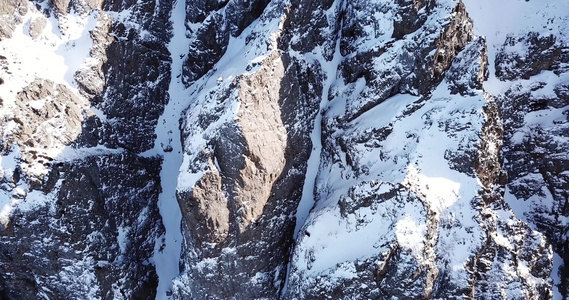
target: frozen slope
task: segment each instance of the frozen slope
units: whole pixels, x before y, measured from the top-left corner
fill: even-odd
[[[180,265],[181,247],[183,239],[181,228],[181,212],[176,197],[177,178],[182,161],[182,153],[180,137],[179,122],[182,112],[188,104],[188,94],[185,87],[180,78],[184,54],[190,45],[186,35],[185,14],[185,3],[181,1],[176,1],[171,13],[170,21],[172,25],[172,36],[168,48],[172,59],[171,72],[171,80],[168,91],[169,102],[165,107],[156,127],[156,139],[154,143],[154,148],[142,154],[147,156],[159,155],[163,156],[162,167],[160,173],[160,178],[162,186],[158,205],[165,229],[164,235],[157,240],[153,258],[159,280],[157,290],[156,299],[171,299],[173,279],[180,274]]]

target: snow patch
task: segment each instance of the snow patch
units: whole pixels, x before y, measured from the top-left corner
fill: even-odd
[[[406,214],[404,218],[398,221],[395,225],[395,233],[396,239],[398,243],[403,249],[408,250],[412,252],[416,259],[420,260],[423,256],[425,236],[426,230],[425,224],[417,224],[415,220],[410,215]]]
[[[460,196],[460,188],[461,184],[459,183],[444,177],[438,177],[432,178],[420,173],[412,164],[408,168],[408,172],[404,184],[411,187],[411,189],[416,193],[425,195],[425,201],[429,203],[431,209],[438,213],[442,212],[459,200]]]

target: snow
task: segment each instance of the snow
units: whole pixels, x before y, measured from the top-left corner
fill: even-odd
[[[91,256],[86,256],[80,261],[73,261],[63,258],[59,259],[63,266],[61,271],[56,275],[61,284],[68,285],[76,287],[75,293],[89,300],[96,300],[101,299],[100,295],[101,293],[95,272],[97,263]],[[117,293],[117,295],[121,295],[121,293]],[[68,247],[70,245],[64,245]]]
[[[530,112],[524,116],[524,126],[530,130],[538,126],[543,128],[548,127],[554,127],[556,122],[562,121],[566,121],[567,117],[565,112],[569,109],[569,106],[558,109],[550,108],[548,109]]]
[[[358,211],[358,215],[352,215],[347,218],[342,218],[338,209],[332,208],[318,213],[318,222],[309,222],[305,229],[306,234],[302,240],[301,249],[306,251],[305,255],[296,257],[295,266],[310,276],[316,276],[320,274],[328,274],[333,271],[338,263],[349,262],[368,258],[388,249],[386,243],[395,238],[411,249],[418,249],[424,238],[415,239],[425,227],[425,218],[420,204],[414,203],[408,203],[400,213],[390,206],[381,206],[377,211],[373,211],[369,208],[365,208]],[[358,247],[352,247],[345,244],[348,240],[350,245],[358,245]],[[367,221],[356,226],[361,219]],[[398,224],[394,230],[393,223]],[[413,225],[408,221],[413,219]],[[343,277],[349,277],[345,273]],[[347,245],[342,247],[338,245]]]
[[[325,73],[326,79],[323,86],[323,92],[318,111],[314,120],[314,125],[310,137],[312,146],[312,150],[307,163],[307,169],[301,199],[297,208],[296,217],[296,223],[293,238],[296,239],[300,230],[304,224],[315,202],[314,197],[314,191],[316,178],[320,167],[320,159],[322,148],[322,135],[322,119],[323,111],[327,108],[328,102],[328,95],[329,89],[335,79],[338,66],[342,58],[340,54],[339,45],[341,41],[337,40],[336,47],[332,61],[326,61],[322,55],[322,48],[317,48],[315,58],[319,63]],[[336,5],[331,6],[335,7]]]
[[[560,294],[558,286],[561,282],[561,278],[560,273],[558,273],[559,268],[563,265],[563,260],[557,253],[553,253],[553,262],[551,278],[553,279],[553,300],[559,300],[563,299],[561,294]]]
[[[417,224],[416,219],[409,214],[405,214],[404,218],[398,221],[395,225],[395,235],[397,242],[403,249],[408,250],[412,252],[416,259],[421,259],[424,251],[425,234],[426,232],[425,224]]]
[[[435,219],[439,222],[437,242],[434,248],[437,258],[437,268],[448,270],[449,275],[458,285],[467,284],[469,276],[465,269],[472,253],[481,246],[484,236],[476,219],[478,212],[472,204],[482,186],[476,177],[454,170],[446,157],[448,153],[461,153],[462,149],[473,149],[479,140],[484,119],[483,107],[486,101],[481,91],[474,96],[451,95],[447,85],[444,81],[427,99],[407,94],[399,94],[389,98],[354,119],[332,136],[331,140],[342,138],[350,144],[346,154],[350,156],[351,166],[343,156],[341,162],[321,161],[320,172],[315,180],[317,201],[299,232],[297,242],[292,261],[295,277],[312,278],[323,275],[332,277],[339,264],[346,264],[378,256],[389,251],[389,244],[395,242],[402,248],[410,251],[419,264],[426,263],[430,258],[426,249],[427,209],[431,210]],[[368,207],[360,207],[348,216],[340,215],[338,202],[348,196],[347,203],[355,203],[370,193],[378,195],[394,184],[402,184],[409,193],[418,196],[420,200],[401,203],[393,199]],[[346,101],[351,101],[361,94],[365,81],[361,78],[348,88],[338,80],[335,87],[335,97],[324,110],[326,118],[332,119],[345,113]],[[355,142],[366,139],[372,131],[391,129],[384,141]],[[371,190],[371,182],[383,185],[377,190]],[[341,275],[347,278],[356,275],[342,270]],[[341,246],[347,242],[359,247]]]
[[[185,171],[187,172],[180,172],[177,179],[177,186],[178,190],[183,191],[191,190],[195,184],[204,174],[204,172],[200,172],[194,173]],[[183,170],[189,170],[192,159],[189,155],[185,154],[184,153],[182,163],[180,169]],[[216,165],[216,166],[219,171],[219,166]]]
[[[29,2],[29,12],[23,18],[23,22],[16,26],[12,38],[0,40],[0,52],[7,58],[9,73],[1,74],[5,82],[0,87],[0,96],[5,102],[5,106],[12,107],[15,95],[36,78],[42,78],[51,80],[57,83],[68,85],[72,90],[76,91],[73,76],[77,70],[81,68],[88,57],[92,43],[89,32],[94,29],[98,19],[98,14],[95,10],[89,15],[81,16],[71,12],[57,20],[53,17],[46,19],[36,8],[33,4]],[[35,19],[43,19],[47,21],[46,26],[39,37],[35,41],[28,35],[28,29],[30,22]],[[58,25],[63,28],[61,32]]]
[[[59,84],[64,84],[78,95],[72,76],[83,66],[84,61],[88,58],[90,49],[92,45],[89,32],[96,24],[98,17],[98,13],[94,12],[88,15],[80,16],[73,13],[61,17],[59,21],[52,17],[46,19],[36,8],[33,4],[29,3],[28,13],[23,18],[22,23],[17,25],[11,38],[0,40],[0,52],[8,59],[1,61],[6,64],[7,70],[0,70],[0,77],[4,80],[4,84],[0,85],[0,97],[3,101],[3,108],[0,112],[0,118],[8,121],[1,129],[5,135],[13,134],[19,125],[12,120],[16,106],[16,94],[37,78],[47,79]],[[34,40],[29,36],[28,29],[32,20],[42,19],[46,20],[46,26],[38,37]],[[66,145],[51,145],[50,149],[38,149],[38,151],[55,158]],[[46,170],[41,164],[29,165],[25,170],[40,176],[45,174]],[[48,99],[41,99],[27,103],[33,108],[41,110]],[[65,29],[60,32],[58,25]]]
[[[117,237],[117,243],[119,246],[120,252],[121,254],[125,254],[126,253],[127,241],[127,235],[130,231],[130,227],[126,226],[127,227],[119,226],[117,229],[118,234]]]
[[[0,223],[7,226],[10,221],[11,212],[14,206],[18,204],[18,200],[13,198],[13,194],[22,194],[23,191],[17,190],[11,192],[0,188]],[[9,154],[5,156],[0,156],[0,179],[3,179],[7,181],[12,181],[12,177],[18,165],[19,161],[19,154],[18,147],[14,146]],[[23,194],[25,195],[25,191]]]
[[[534,99],[557,99],[553,89],[558,83],[567,81],[567,74],[558,75],[550,71],[543,71],[527,80],[519,80],[507,82],[501,82],[495,75],[495,58],[508,36],[516,37],[525,35],[529,32],[536,32],[543,36],[553,35],[559,40],[567,40],[569,30],[569,1],[550,1],[546,2],[515,0],[500,1],[484,0],[464,0],[468,12],[474,23],[474,33],[487,37],[489,78],[484,84],[484,89],[491,94],[496,95],[504,94],[507,89],[515,85],[521,92],[529,91]],[[554,202],[553,197],[547,188],[544,180],[540,174],[527,174],[509,185],[534,186],[541,186],[540,190],[524,199],[518,199],[507,186],[504,199],[512,209],[517,217],[527,223],[535,230],[537,229],[531,218],[536,209],[543,211],[552,211]],[[546,129],[555,127],[556,121],[565,121],[566,117],[563,112],[567,107],[557,109],[551,108],[530,112],[524,116],[524,126],[513,133],[510,142],[514,145],[521,144],[534,134],[536,128]],[[554,252],[554,268],[552,272],[554,299],[561,299],[557,286],[559,280],[557,270],[562,262],[558,255]],[[508,53],[524,53],[528,50],[519,43],[513,47],[507,45],[502,49]],[[536,83],[544,83],[543,87],[535,89]],[[498,237],[497,241],[503,240]]]
[[[42,100],[38,100],[30,101],[28,102],[29,106],[33,108],[33,109],[40,110],[43,108],[47,100],[48,99],[40,99]]]
[[[35,5],[28,2],[28,13],[22,18],[22,22],[16,26],[11,38],[1,39],[0,44],[0,53],[7,58],[4,62],[7,70],[0,69],[0,77],[5,81],[0,87],[0,97],[3,101],[3,106],[0,112],[0,118],[8,121],[0,130],[6,136],[12,135],[19,125],[12,120],[16,106],[16,96],[20,91],[37,78],[46,79],[66,86],[78,96],[73,76],[81,68],[85,67],[85,63],[89,57],[92,42],[90,38],[90,31],[95,28],[99,16],[98,12],[82,15],[72,12],[57,19],[52,16],[48,18],[38,11]],[[26,184],[21,184],[10,192],[4,190],[0,191],[0,221],[4,224],[8,223],[12,209],[17,206],[20,211],[29,211],[41,206],[50,205],[52,209],[55,201],[51,195],[46,195],[37,191],[29,192]],[[19,162],[19,148],[15,146],[9,154],[0,158],[1,166],[0,174],[9,180]],[[32,21],[41,19],[46,20],[46,26],[35,40],[29,35],[29,28]],[[47,149],[33,149],[39,152],[54,158],[60,157],[66,145],[54,144]],[[25,171],[40,177],[47,172],[44,166],[38,163],[22,167]],[[42,110],[48,98],[27,102],[32,109]],[[80,149],[72,151],[79,153]]]
[[[448,151],[460,151],[459,146],[475,146],[482,123],[482,106],[486,103],[481,94],[471,97],[451,96],[443,83],[428,100],[408,94],[395,95],[351,121],[340,135],[352,138],[373,130],[391,126],[394,131],[376,148],[354,142],[352,161],[365,172],[358,174],[347,166],[345,153],[340,164],[322,160],[322,123],[327,119],[344,114],[351,95],[359,97],[366,88],[366,80],[361,78],[349,86],[337,81],[337,67],[342,59],[338,42],[332,61],[325,61],[320,47],[303,58],[319,63],[326,75],[322,97],[310,137],[313,147],[308,162],[302,198],[297,210],[294,237],[298,242],[293,264],[311,277],[323,274],[340,278],[356,277],[355,261],[375,256],[388,250],[387,242],[394,241],[404,249],[411,251],[418,261],[424,260],[427,219],[425,206],[436,213],[441,224],[436,251],[450,263],[453,276],[460,277],[471,253],[480,245],[481,232],[475,220],[477,213],[470,204],[480,190],[480,182],[475,178],[452,169],[445,157]],[[158,205],[166,231],[164,236],[157,239],[153,259],[159,279],[156,299],[171,299],[172,281],[179,275],[182,235],[180,226],[182,217],[176,198],[176,191],[190,191],[207,169],[193,170],[196,155],[207,147],[207,140],[217,133],[216,129],[234,120],[241,105],[234,95],[225,104],[219,118],[204,128],[194,128],[182,150],[178,121],[187,107],[191,109],[185,123],[194,124],[201,112],[212,111],[219,105],[214,101],[206,104],[206,99],[215,99],[239,75],[254,71],[256,66],[266,59],[269,50],[259,46],[267,41],[255,41],[258,45],[247,44],[246,37],[256,29],[271,32],[270,49],[276,49],[276,41],[282,20],[256,21],[239,36],[231,38],[227,51],[211,72],[187,89],[180,80],[183,58],[190,44],[185,25],[185,2],[177,1],[172,12],[173,36],[168,46],[172,59],[171,80],[169,88],[170,100],[158,122],[154,147],[142,156],[163,156],[161,175],[162,190]],[[30,12],[17,28],[13,38],[0,41],[0,51],[8,57],[13,74],[4,78],[7,82],[0,86],[0,96],[10,109],[0,112],[0,117],[9,116],[16,93],[36,77],[45,78],[73,87],[73,74],[86,63],[91,45],[89,34],[97,22],[97,13],[84,16],[72,14],[61,19],[62,32],[57,28],[55,19],[50,18],[41,37],[34,42],[27,34],[27,27],[33,18],[43,18],[32,5]],[[561,33],[566,29],[549,20],[567,19],[568,3],[540,3],[517,0],[464,0],[477,32],[486,36],[488,40],[490,79],[484,86],[491,94],[502,94],[512,83],[500,82],[494,75],[494,57],[509,34],[523,33],[532,30]],[[403,204],[387,201],[379,207],[361,207],[347,217],[342,216],[337,204],[353,187],[362,182],[377,182],[383,184],[377,193],[387,192],[393,184],[402,184],[411,194],[422,195],[421,201],[412,201]],[[27,187],[18,187],[11,193],[0,189],[0,222],[6,223],[15,204],[25,211],[54,200],[38,192],[30,192],[24,201],[14,198],[14,194],[26,193]],[[393,29],[392,11],[376,13],[374,23],[363,26],[368,32],[380,28],[374,39],[359,39],[355,44],[361,47],[371,47],[389,40]],[[93,148],[53,148],[53,155],[61,162],[92,155],[123,152],[99,145]],[[543,188],[542,195],[534,195],[525,202],[517,201],[508,189],[505,198],[520,219],[537,203],[549,203],[550,192]],[[562,113],[566,108],[532,112],[525,117],[526,126],[553,126],[556,120],[567,119]],[[531,92],[537,97],[554,97],[553,86],[564,79],[551,72],[543,72],[522,85],[537,79],[547,83],[544,87]],[[404,43],[398,42],[375,65],[390,69],[397,63],[396,54],[404,51]],[[18,150],[0,159],[0,176],[11,176],[18,163]],[[454,136],[444,131],[444,121],[471,128]],[[125,252],[128,227],[119,227],[117,239],[121,252]],[[113,15],[133,27],[139,26],[127,20],[131,12],[124,11]],[[511,242],[499,232],[493,238],[498,243],[508,248]],[[94,285],[94,274],[81,274],[86,286]],[[526,132],[515,132],[513,140],[522,144]],[[46,100],[29,102],[31,107],[41,110]],[[259,272],[251,281],[265,281],[268,274]],[[505,51],[523,52],[527,50],[518,45]],[[364,193],[370,186],[360,185],[355,193]],[[338,91],[333,101],[328,102],[329,91]],[[215,260],[202,260],[197,266],[213,264]],[[3,128],[5,133],[12,131],[13,121]],[[555,253],[554,262],[558,267],[562,259]],[[512,218],[501,211],[500,219],[508,220]],[[107,119],[100,111],[92,109],[103,120]],[[165,146],[173,147],[171,152],[163,152]],[[423,105],[411,113],[407,111],[418,106]],[[553,274],[554,283],[561,280]],[[331,8],[339,7],[339,0]]]
[[[157,136],[153,148],[142,155],[149,156],[159,155],[163,156],[162,168],[160,173],[162,189],[159,199],[158,205],[165,230],[165,234],[157,239],[153,256],[153,260],[159,280],[156,300],[172,299],[171,293],[174,279],[179,273],[182,240],[181,225],[182,216],[176,197],[176,189],[180,167],[183,160],[178,119],[181,113],[187,104],[188,96],[179,75],[182,71],[183,57],[189,47],[189,42],[186,36],[185,19],[185,2],[176,0],[170,19],[173,30],[173,35],[168,46],[172,61],[171,70],[171,80],[168,91],[170,100],[158,122],[155,132]],[[164,145],[172,146],[172,152],[162,152]]]
[[[569,16],[567,12],[569,8],[569,2],[563,1],[548,2],[544,3],[537,1],[513,0],[496,1],[490,0],[463,0],[464,4],[474,24],[474,33],[485,37],[487,42],[489,78],[484,84],[484,89],[489,93],[495,95],[503,94],[511,84],[510,82],[503,82],[495,77],[495,61],[496,55],[509,35],[517,36],[526,34],[531,31],[546,35],[553,34],[566,37],[569,30]],[[509,50],[524,53],[525,49],[518,48]]]
[[[378,105],[367,111],[351,122],[350,121],[350,126],[359,130],[364,130],[372,128],[379,128],[387,126],[392,122],[397,120],[398,116],[400,118],[404,109],[414,102],[420,99],[420,97],[407,94],[397,94],[387,99],[380,105]],[[356,94],[357,90],[355,90]]]
[[[16,145],[14,145],[11,150],[9,154],[5,156],[0,156],[0,176],[4,177],[10,180],[12,175],[18,164],[20,158],[19,155],[19,147]]]
[[[33,211],[41,207],[48,206],[51,213],[55,212],[56,195],[52,194],[45,194],[41,191],[34,190],[28,192],[23,200],[18,199],[16,203],[17,203],[18,211],[24,213]],[[27,185],[26,188],[27,191]]]
[[[11,194],[3,190],[0,190],[0,205],[2,208],[0,211],[0,223],[5,227],[9,226],[10,221],[10,217],[12,209]]]

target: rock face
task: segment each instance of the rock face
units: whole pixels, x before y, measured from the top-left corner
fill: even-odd
[[[569,4],[556,0],[546,5],[523,0],[500,5],[490,0],[293,1],[241,0],[157,1],[0,1],[0,299],[324,299],[560,299],[569,297],[569,221],[569,36]]]
[[[198,178],[195,184],[184,182],[178,186],[178,197],[186,230],[186,250],[188,254],[183,275],[177,285],[176,297],[191,299],[209,298],[220,299],[277,298],[286,278],[287,263],[290,252],[294,227],[294,213],[301,197],[307,158],[311,152],[309,136],[322,92],[318,71],[312,70],[312,64],[303,65],[297,58],[279,52],[285,42],[277,36],[264,36],[264,40],[256,40],[246,51],[249,56],[267,54],[257,62],[242,66],[244,74],[223,78],[213,74],[210,78],[218,78],[213,86],[206,86],[202,92],[196,95],[185,115],[182,134],[186,153],[180,179],[191,173]],[[279,3],[270,5],[262,16],[259,25],[243,33],[243,40],[251,39],[271,26],[275,15],[281,14],[285,8]],[[257,44],[270,43],[269,50],[256,48]]]
[[[339,299],[395,298],[399,299],[465,297],[487,298],[502,294],[506,298],[550,298],[551,249],[543,236],[515,217],[505,203],[499,152],[502,130],[495,102],[480,90],[487,75],[486,45],[483,39],[475,38],[471,21],[462,3],[440,2],[421,10],[421,3],[407,18],[418,18],[406,24],[395,22],[392,35],[384,49],[367,51],[362,46],[342,51],[347,63],[340,63],[340,70],[350,70],[351,57],[365,57],[370,62],[360,78],[339,77],[332,89],[336,90],[325,115],[323,132],[324,150],[316,187],[315,205],[294,250],[286,298],[301,299],[318,299],[328,296]],[[357,243],[358,247],[338,247],[337,243],[344,240]],[[531,276],[520,275],[519,265],[530,266]],[[401,13],[382,7],[387,19]],[[502,273],[504,267],[514,270],[514,275]],[[364,30],[364,34],[374,34],[377,40],[378,32]],[[335,107],[341,100],[345,110]],[[502,280],[496,281],[496,274],[503,274]]]
[[[8,299],[34,299],[39,296],[51,299],[92,297],[109,299],[136,298],[142,299],[153,298],[157,277],[148,260],[160,231],[160,223],[149,216],[158,214],[155,202],[160,188],[160,182],[156,175],[160,165],[160,160],[143,160],[127,153],[86,158],[81,161],[59,163],[53,167],[43,190],[30,190],[22,195],[13,193],[22,198],[8,226],[4,228],[1,249],[3,265],[1,282],[2,296]],[[134,176],[129,172],[136,167],[140,171]]]
[[[566,175],[569,168],[569,159],[566,154],[569,149],[568,128],[569,98],[567,76],[569,70],[565,67],[569,61],[567,44],[563,44],[556,35],[541,35],[537,33],[531,33],[522,37],[509,37],[497,57],[496,62],[497,76],[506,80],[511,80],[515,82],[505,93],[496,98],[505,128],[504,149],[505,168],[508,174],[507,189],[506,194],[516,212],[546,236],[565,266],[568,262],[567,258],[568,244],[567,235],[568,227],[567,218],[569,214],[568,197],[569,179]],[[557,272],[561,282],[559,288],[563,295],[569,295],[568,269],[562,266]],[[509,47],[520,46],[528,49],[526,53],[513,53],[507,50]]]
[[[169,53],[164,45],[169,39],[169,26],[154,26],[152,23],[168,24],[170,4],[163,2],[160,15],[148,10],[149,3],[114,4],[108,0],[103,11],[100,2],[55,1],[39,10],[31,3],[7,3],[20,9],[4,13],[3,17],[14,15],[15,23],[4,23],[15,31],[4,33],[3,56],[2,131],[2,175],[0,189],[3,209],[0,245],[0,299],[155,299],[158,277],[152,260],[157,243],[164,232],[157,204],[161,188],[161,158],[139,156],[141,152],[153,147],[155,125],[164,105],[168,100],[166,93],[169,82]],[[118,18],[126,7],[142,10],[146,4],[147,14],[133,14],[137,21]],[[31,58],[16,40],[36,46],[41,56]],[[65,69],[58,73],[58,58]],[[146,35],[142,36],[142,28],[147,29]]]

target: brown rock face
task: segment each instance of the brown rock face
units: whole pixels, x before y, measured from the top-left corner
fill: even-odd
[[[282,122],[279,104],[279,87],[283,79],[284,71],[282,60],[275,53],[266,59],[261,69],[251,75],[245,75],[235,80],[234,84],[240,104],[240,108],[234,124],[226,126],[221,130],[222,136],[216,138],[212,151],[208,156],[208,166],[210,170],[197,183],[188,200],[180,200],[192,236],[196,236],[195,241],[201,245],[216,243],[219,250],[232,244],[231,240],[236,239],[248,230],[249,226],[262,216],[264,208],[271,197],[271,190],[276,180],[283,171],[285,164],[285,154],[287,134]]]
[[[200,155],[206,162],[207,169],[190,192],[180,192],[178,199],[182,209],[190,249],[198,255],[190,258],[186,267],[189,279],[187,291],[180,291],[180,297],[199,298],[206,294],[216,299],[240,299],[262,297],[275,298],[284,281],[285,269],[294,223],[291,218],[299,199],[307,154],[295,152],[307,142],[294,135],[294,130],[288,129],[286,124],[293,125],[283,109],[287,108],[287,102],[282,93],[290,79],[279,51],[274,51],[263,60],[259,70],[236,78],[229,86],[230,90],[223,92],[221,102],[238,100],[239,106],[234,120],[219,129],[219,134]],[[296,112],[288,111],[296,118],[301,117]],[[217,279],[214,284],[211,279],[212,275]]]
[[[191,223],[187,226],[192,230],[206,226],[201,230],[195,230],[196,236],[203,236],[200,231],[210,238],[196,239],[201,243],[220,243],[226,247],[231,244],[227,239],[230,235],[233,239],[247,231],[251,224],[260,218],[267,203],[272,196],[272,188],[285,167],[285,152],[287,144],[287,133],[281,118],[279,89],[284,76],[284,65],[276,52],[265,60],[261,69],[253,74],[240,77],[234,83],[238,98],[241,104],[234,125],[222,129],[223,136],[216,138],[213,151],[209,157],[209,166],[212,170],[205,174],[194,189],[189,201],[181,201],[182,205],[195,208],[185,214]]]
[[[24,171],[27,175],[29,170],[36,169],[40,172],[29,172],[32,176],[29,183],[35,188],[39,188],[48,169],[50,162],[56,157],[48,151],[54,148],[61,148],[72,143],[81,132],[81,127],[87,107],[87,103],[79,98],[64,85],[54,83],[48,80],[36,79],[17,95],[16,104],[18,108],[13,120],[18,126],[10,139],[18,143],[21,152]]]
[[[0,3],[0,40],[6,38],[10,38],[14,29],[16,25],[22,22],[21,18],[28,12],[28,1],[22,0],[2,0]]]

